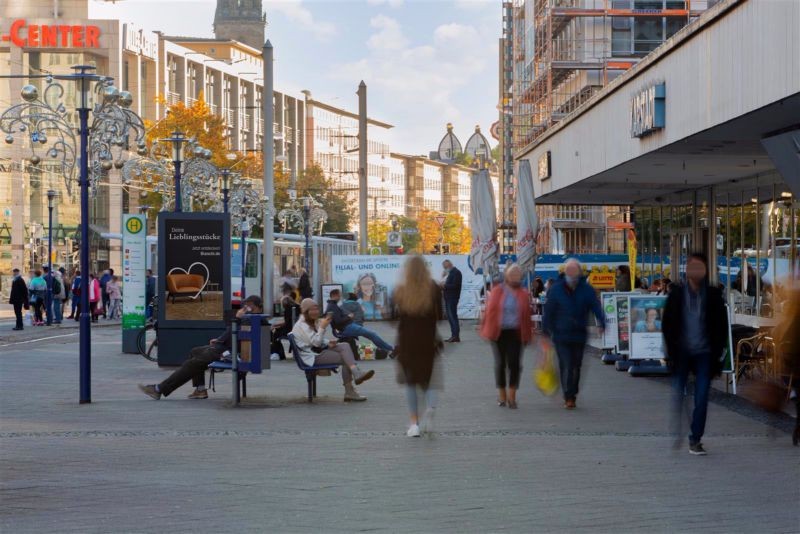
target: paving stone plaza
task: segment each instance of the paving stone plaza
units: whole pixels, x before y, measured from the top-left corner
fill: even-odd
[[[339,377],[320,378],[318,401],[310,406],[305,399],[305,379],[292,361],[273,362],[272,369],[247,381],[249,397],[239,409],[230,406],[230,379],[223,374],[209,400],[187,400],[191,387],[180,388],[169,398],[153,402],[138,391],[135,384],[160,381],[170,372],[136,355],[120,354],[119,330],[106,328],[93,331],[93,403],[78,405],[77,335],[3,346],[0,379],[0,486],[2,494],[0,529],[4,532],[360,532],[800,532],[800,449],[791,446],[786,419],[770,419],[754,408],[716,392],[710,407],[706,457],[693,457],[683,448],[676,451],[668,431],[669,384],[659,380],[631,378],[587,355],[577,411],[565,411],[558,400],[544,397],[531,384],[531,353],[525,356],[518,411],[496,407],[490,349],[467,324],[460,343],[447,349],[445,381],[433,438],[407,439],[404,394],[395,382],[393,361],[366,362],[362,366],[376,370],[376,377],[359,388],[370,400],[360,404],[342,404]],[[377,329],[391,340],[392,324],[380,324]]]

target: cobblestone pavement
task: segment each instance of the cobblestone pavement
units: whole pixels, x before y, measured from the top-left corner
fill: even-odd
[[[466,324],[461,344],[447,348],[445,380],[434,439],[407,439],[404,394],[395,383],[392,361],[364,362],[378,374],[359,389],[370,398],[363,404],[342,404],[339,377],[321,378],[318,403],[305,403],[305,379],[293,362],[273,362],[273,369],[248,380],[249,400],[239,409],[230,408],[230,380],[224,374],[208,401],[187,400],[188,386],[157,402],[142,396],[135,384],[158,382],[169,373],[138,356],[120,354],[119,330],[106,328],[94,331],[93,404],[78,406],[77,338],[64,338],[7,346],[0,350],[0,532],[347,532],[366,531],[397,532],[800,532],[800,448],[793,448],[781,424],[771,425],[759,413],[716,403],[710,406],[706,457],[691,457],[684,448],[674,451],[667,429],[668,386],[662,381],[631,378],[587,356],[578,410],[566,412],[557,400],[543,397],[531,384],[531,354],[526,354],[518,411],[495,406],[491,353]],[[377,327],[390,338],[391,324]]]

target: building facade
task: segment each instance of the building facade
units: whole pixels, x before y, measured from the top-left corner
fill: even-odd
[[[217,0],[213,27],[216,38],[222,40],[230,40],[242,43],[256,49],[260,49],[265,41],[266,16],[263,11],[261,0]]]

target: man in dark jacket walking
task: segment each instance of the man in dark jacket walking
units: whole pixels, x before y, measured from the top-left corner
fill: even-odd
[[[23,330],[23,324],[22,309],[29,309],[28,290],[27,285],[25,281],[22,277],[19,270],[15,268],[12,272],[13,274],[13,280],[10,293],[9,304],[13,305],[16,320],[16,324],[13,330],[18,331]]]
[[[339,335],[352,338],[365,337],[374,343],[378,348],[386,351],[392,354],[394,347],[381,338],[377,333],[361,325],[356,324],[354,320],[354,314],[345,312],[338,304],[342,293],[337,289],[330,291],[330,298],[327,303],[325,314],[332,316],[332,323],[333,328]]]
[[[694,407],[689,438],[689,452],[694,455],[706,455],[701,440],[705,429],[709,391],[712,378],[722,372],[722,354],[727,340],[727,314],[722,296],[721,290],[709,284],[707,262],[704,255],[695,252],[688,259],[686,269],[686,284],[673,287],[668,296],[662,322],[668,364],[673,369],[673,428],[679,436],[682,432],[681,428],[683,400],[689,373],[695,373]]]
[[[594,289],[582,276],[581,266],[577,260],[569,259],[565,264],[564,275],[548,290],[543,319],[543,327],[554,343],[559,362],[561,385],[565,402],[565,408],[574,410],[579,389],[580,373],[587,336],[587,319],[590,312],[594,313],[602,330],[605,323],[603,311]]]
[[[451,337],[445,342],[460,342],[460,326],[457,311],[458,304],[460,297],[462,285],[462,273],[454,266],[450,260],[445,260],[442,265],[445,270],[447,275],[442,285],[445,303],[445,309],[451,330]]]

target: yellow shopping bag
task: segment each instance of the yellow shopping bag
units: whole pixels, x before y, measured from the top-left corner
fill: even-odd
[[[537,366],[533,369],[533,381],[537,388],[544,394],[548,396],[552,396],[558,391],[559,381],[555,364],[555,353],[553,345],[550,341],[540,338],[539,342]]]

